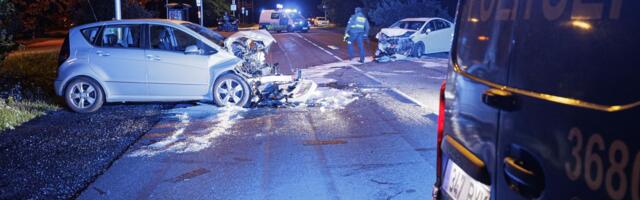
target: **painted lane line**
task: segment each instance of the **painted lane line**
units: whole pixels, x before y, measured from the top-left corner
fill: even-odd
[[[339,48],[337,46],[331,45],[327,45],[327,47],[333,50],[338,50]]]
[[[422,103],[416,99],[403,92],[398,89],[387,84],[377,78],[374,77],[358,67],[351,64],[347,64],[348,66],[364,75],[365,76],[383,86],[389,88],[394,92],[410,101],[415,104],[423,108],[424,109],[429,110],[429,107],[426,106]],[[344,61],[344,60],[327,50],[299,34],[297,34],[299,37],[325,52],[340,61]]]

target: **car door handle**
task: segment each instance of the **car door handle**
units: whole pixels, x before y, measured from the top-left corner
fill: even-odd
[[[503,160],[504,163],[503,168],[505,178],[510,189],[528,198],[534,198],[539,196],[544,189],[544,174],[542,169],[537,160],[527,152],[522,149],[519,145],[511,145],[509,156],[506,156]]]
[[[160,58],[158,56],[152,55],[148,55],[146,56],[148,60],[155,61],[160,61]]]
[[[510,92],[494,88],[485,91],[482,96],[482,101],[486,104],[492,107],[503,110],[508,111],[513,111],[519,109],[520,106],[517,97]]]
[[[101,51],[96,51],[96,54],[99,56],[110,56],[111,54],[107,52]]]

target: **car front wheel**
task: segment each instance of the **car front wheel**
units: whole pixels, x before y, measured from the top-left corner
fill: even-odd
[[[76,112],[81,113],[88,113],[93,112],[97,110],[103,105],[104,101],[104,94],[102,89],[98,83],[94,80],[89,78],[84,77],[80,77],[71,81],[66,88],[65,93],[65,99],[66,103],[70,109]]]
[[[227,74],[220,77],[216,80],[214,84],[213,89],[214,102],[219,106],[231,106],[233,105],[242,107],[246,107],[249,101],[251,92],[248,85],[245,80],[237,75],[233,74]]]
[[[413,46],[411,56],[414,57],[419,58],[424,54],[425,48],[424,44],[422,42],[418,42],[420,43],[417,43]]]

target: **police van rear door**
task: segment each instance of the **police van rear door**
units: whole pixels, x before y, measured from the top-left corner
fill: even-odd
[[[491,197],[500,192],[501,188],[495,188],[496,161],[496,149],[498,138],[499,116],[502,111],[494,106],[501,106],[500,102],[493,102],[498,91],[483,82],[493,82],[501,84],[507,84],[510,59],[511,52],[513,48],[512,38],[516,23],[506,20],[492,20],[493,16],[484,7],[479,0],[462,0],[456,23],[456,33],[451,52],[451,66],[454,72],[450,73],[446,83],[445,102],[444,139],[442,143],[443,158],[442,163],[442,183],[440,194],[451,199],[483,199]],[[485,98],[490,103],[484,103]]]
[[[639,69],[637,50],[640,46],[640,1],[634,0],[487,0],[486,7],[494,6],[494,16],[506,12],[509,16],[507,21],[514,21],[518,27],[515,32],[514,48],[508,83],[503,89],[511,94],[509,98],[516,105],[509,111],[503,110],[500,115],[497,160],[497,199],[524,199],[540,197],[544,199],[640,199],[640,129],[636,122],[640,116],[640,108],[636,106],[640,100],[640,86],[638,77]]]

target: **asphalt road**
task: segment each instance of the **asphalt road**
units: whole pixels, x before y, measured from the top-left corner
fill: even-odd
[[[183,105],[166,113],[164,119],[149,132],[80,195],[78,199],[429,199],[435,178],[436,116],[438,91],[446,72],[446,55],[432,55],[417,59],[382,64],[369,62],[362,65],[347,61],[346,47],[338,31],[315,29],[308,33],[291,33],[273,34],[278,42],[272,49],[269,60],[280,63],[281,72],[290,73],[296,69],[303,69],[304,75],[322,85],[306,104],[287,108],[219,108],[208,105]],[[367,55],[372,55],[376,43],[370,43]]]

